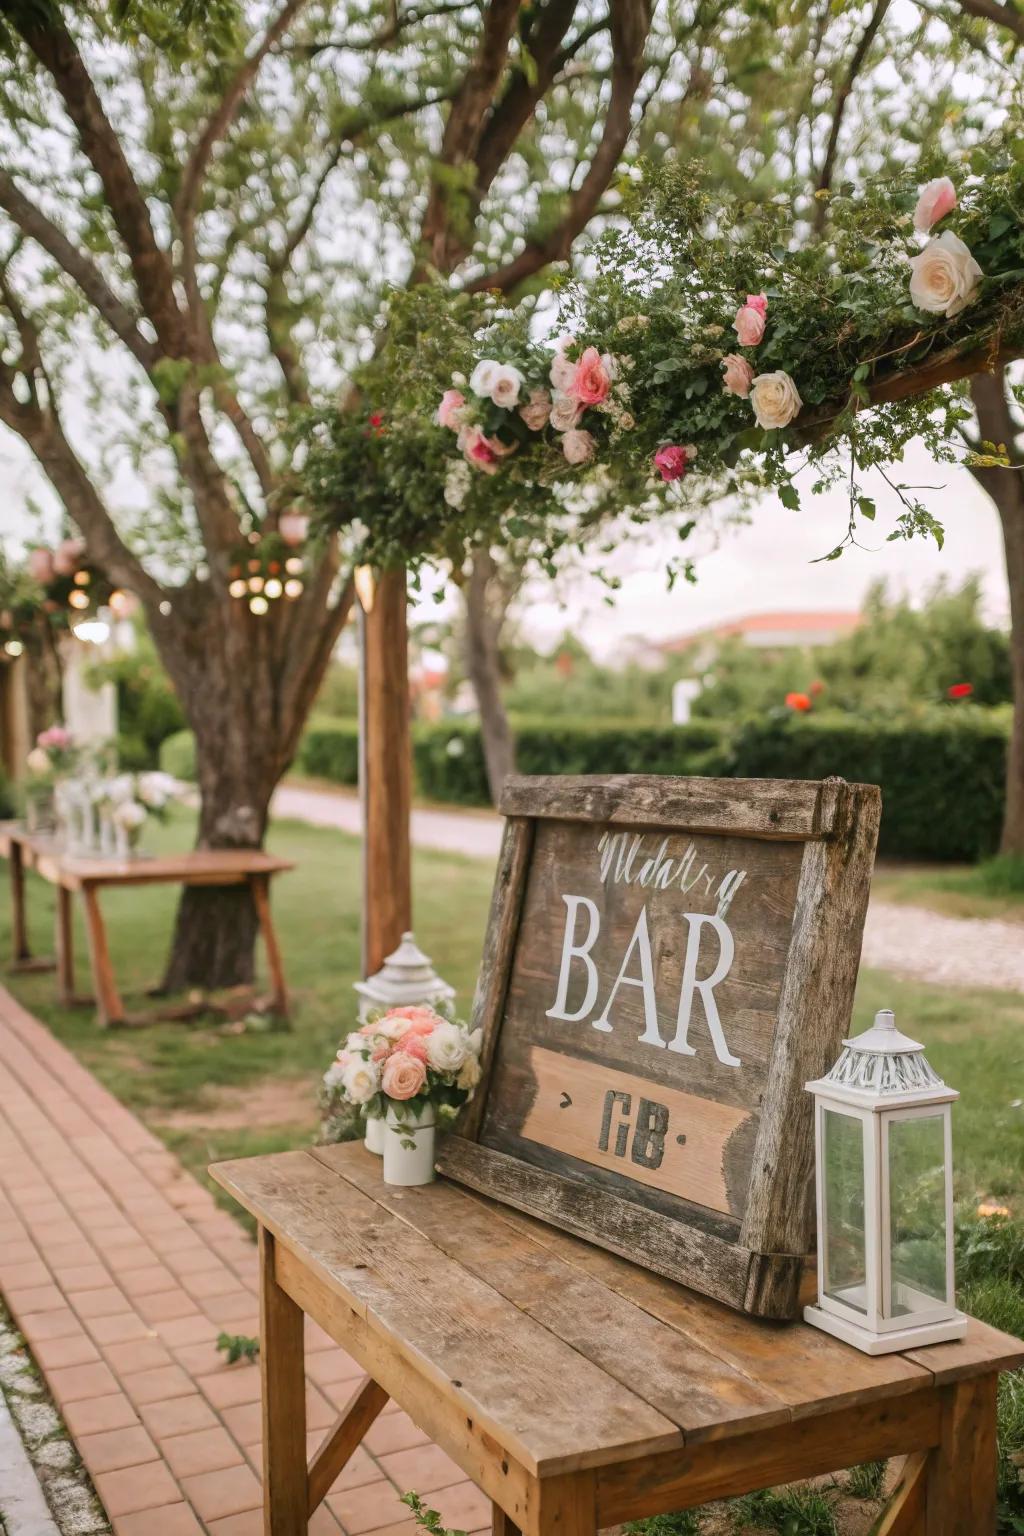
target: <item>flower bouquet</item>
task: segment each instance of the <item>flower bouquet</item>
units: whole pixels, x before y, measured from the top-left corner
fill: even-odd
[[[93,798],[99,810],[101,851],[123,860],[138,856],[142,832],[150,815],[163,819],[169,804],[181,791],[181,787],[171,775],[154,771],[136,774],[124,773],[97,781],[93,790]]]
[[[445,1018],[429,1006],[396,1008],[375,1018],[349,1036],[324,1078],[325,1095],[357,1110],[367,1119],[367,1145],[376,1150],[372,1133],[383,1134],[384,1182],[404,1185],[423,1184],[433,1179],[435,1129],[449,1127],[479,1081],[481,1031],[471,1031],[463,1023]]]
[[[35,744],[25,760],[28,772],[25,791],[26,822],[30,832],[49,832],[55,829],[58,820],[55,793],[58,783],[74,773],[80,756],[71,734],[65,727],[55,724],[38,734]]]

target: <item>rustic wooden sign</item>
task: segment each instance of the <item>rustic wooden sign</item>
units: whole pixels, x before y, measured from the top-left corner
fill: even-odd
[[[802,1270],[814,1237],[812,1104],[803,1084],[831,1067],[849,1025],[880,812],[878,788],[840,781],[753,781],[624,776],[509,779],[502,798],[506,826],[473,1016],[484,1031],[484,1082],[438,1153],[441,1172],[752,1314],[783,1318],[797,1315]]]

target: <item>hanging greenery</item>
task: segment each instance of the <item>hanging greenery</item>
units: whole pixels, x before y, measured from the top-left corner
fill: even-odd
[[[565,543],[582,542],[612,510],[639,522],[674,514],[685,538],[699,499],[775,486],[787,507],[800,504],[794,475],[811,463],[816,492],[844,479],[851,495],[848,541],[876,507],[861,485],[864,470],[878,467],[900,497],[901,510],[888,538],[943,533],[920,494],[893,470],[911,439],[920,438],[939,462],[966,457],[956,429],[970,414],[959,379],[1024,353],[1024,144],[1008,135],[921,189],[910,178],[839,190],[829,198],[827,235],[813,234],[814,203],[800,211],[788,200],[722,205],[695,166],[672,165],[625,189],[620,219],[584,256],[584,278],[560,283],[554,320],[543,326],[534,298],[512,307],[497,294],[454,294],[440,281],[395,296],[380,350],[354,381],[354,408],[313,413],[304,419],[306,492],[324,526],[346,532],[356,558],[378,564],[446,557],[458,566],[471,543],[528,541],[546,564]],[[1006,462],[1002,445],[984,445],[992,463]]]

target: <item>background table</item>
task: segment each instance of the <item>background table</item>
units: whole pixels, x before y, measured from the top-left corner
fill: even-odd
[[[298,1536],[389,1396],[492,1498],[497,1536],[591,1536],[599,1528],[901,1454],[908,1456],[880,1531],[897,1536],[993,1536],[995,1529],[997,1372],[1024,1362],[1024,1344],[973,1320],[964,1341],[871,1358],[806,1325],[757,1322],[575,1238],[443,1180],[417,1190],[384,1186],[380,1162],[357,1144],[262,1156],[213,1166],[212,1176],[258,1220],[261,1252],[264,1493],[268,1536]],[[307,1312],[363,1366],[369,1377],[307,1468],[302,1315]]]
[[[281,953],[272,919],[268,884],[274,875],[295,868],[292,863],[258,850],[194,850],[176,854],[126,860],[77,855],[63,851],[53,838],[32,833],[9,822],[0,827],[0,852],[10,859],[14,961],[15,968],[41,968],[29,949],[24,888],[25,869],[31,869],[57,888],[56,965],[60,1000],[67,1005],[75,1002],[72,898],[79,892],[83,901],[98,1019],[103,1026],[125,1023],[125,1012],[114,975],[98,893],[103,888],[165,883],[193,886],[234,886],[247,883],[251,890],[266,951],[271,985],[270,1007],[286,1016],[288,1001]]]

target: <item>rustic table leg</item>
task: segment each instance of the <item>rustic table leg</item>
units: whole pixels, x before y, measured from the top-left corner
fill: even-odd
[[[597,1536],[596,1487],[594,1472],[582,1471],[540,1480],[538,1496],[538,1536]]]
[[[522,1536],[521,1530],[501,1508],[497,1503],[492,1502],[492,1536]]]
[[[22,846],[13,836],[10,847],[10,876],[12,903],[13,958],[16,965],[30,961],[32,957],[28,940],[26,914],[24,860]]]
[[[357,1390],[319,1447],[308,1469],[308,1512],[311,1517],[389,1400],[388,1393],[371,1378],[367,1378]]]
[[[308,1536],[308,1480],[307,1476],[303,1312],[277,1284],[275,1269],[275,1244],[273,1236],[261,1226],[259,1232],[261,1319],[260,1353],[262,1390],[264,1491],[264,1536]]]
[[[997,1374],[992,1374],[959,1381],[941,1389],[941,1440],[928,1457],[925,1520],[925,1536],[994,1536],[996,1529],[996,1490],[997,1466],[996,1417]]]
[[[55,939],[58,997],[62,1006],[69,1007],[75,1002],[72,892],[62,885],[56,887],[55,928]]]
[[[266,952],[271,984],[271,1000],[274,1011],[284,1017],[288,1016],[288,1000],[281,953],[272,918],[269,889],[269,876],[265,874],[255,874],[250,877],[250,885]]]
[[[98,1020],[103,1027],[122,1023],[124,1019],[124,1009],[116,984],[96,888],[89,884],[82,884],[82,894],[84,904]]]

